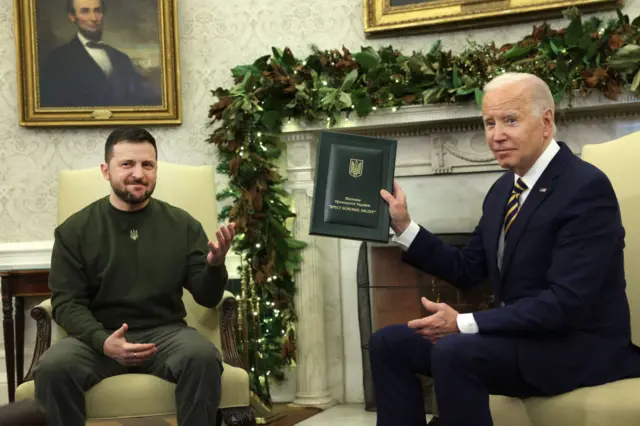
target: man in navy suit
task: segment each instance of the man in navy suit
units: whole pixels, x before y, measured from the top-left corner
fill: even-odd
[[[67,0],[67,16],[77,26],[78,32],[70,41],[54,50],[40,69],[40,107],[99,107],[160,105],[162,101],[159,94],[155,93],[136,70],[131,60],[127,55],[102,41],[103,19],[106,11],[104,0]]]
[[[395,241],[404,248],[403,260],[464,290],[490,278],[496,303],[492,309],[461,315],[448,305],[422,299],[431,316],[380,329],[370,339],[370,359],[376,394],[378,426],[418,426],[426,423],[418,374],[433,377],[441,426],[492,426],[489,394],[523,397],[551,395],[640,375],[640,351],[630,341],[630,321],[623,262],[624,233],[616,195],[607,177],[600,170],[576,157],[565,144],[555,140],[554,101],[548,86],[537,76],[526,74],[504,74],[486,85],[482,108],[488,146],[505,172],[492,186],[483,202],[482,216],[467,245],[461,250],[447,245],[409,218],[405,195],[396,181],[393,195],[382,189],[381,195],[389,205]]]

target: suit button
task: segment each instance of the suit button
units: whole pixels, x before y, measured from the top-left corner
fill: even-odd
[[[500,302],[500,306],[503,307],[507,306],[506,305],[505,302]]]

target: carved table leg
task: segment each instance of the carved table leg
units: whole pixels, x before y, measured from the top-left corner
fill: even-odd
[[[15,321],[16,367],[16,387],[23,383],[24,375],[24,337],[25,329],[24,306],[24,297],[18,296],[15,299]]]
[[[9,285],[3,282],[2,291],[3,329],[4,335],[7,381],[9,402],[14,402],[15,398],[15,371],[14,348],[14,328],[13,313],[12,298],[8,292],[5,292],[5,286]]]

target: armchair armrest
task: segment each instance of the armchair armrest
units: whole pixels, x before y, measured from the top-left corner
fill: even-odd
[[[238,303],[234,295],[226,290],[222,299],[217,308],[220,312],[221,339],[223,358],[224,362],[235,367],[246,369],[238,352],[236,336],[237,336],[237,315]]]
[[[51,336],[52,308],[50,299],[47,299],[31,309],[31,317],[36,320],[37,328],[36,341],[32,361],[24,380],[27,381],[33,380],[33,369],[42,355],[51,345]]]

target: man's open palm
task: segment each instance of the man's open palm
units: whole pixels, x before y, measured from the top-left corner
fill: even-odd
[[[221,226],[219,230],[216,232],[217,242],[215,243],[210,240],[208,244],[210,251],[207,256],[207,261],[209,265],[216,266],[224,264],[226,255],[231,246],[235,233],[235,223],[232,223],[226,226]]]
[[[110,335],[105,341],[103,346],[104,354],[108,356],[123,365],[130,366],[140,365],[151,357],[155,355],[157,351],[155,344],[135,344],[126,342],[125,335],[129,325],[123,323],[123,326]]]

